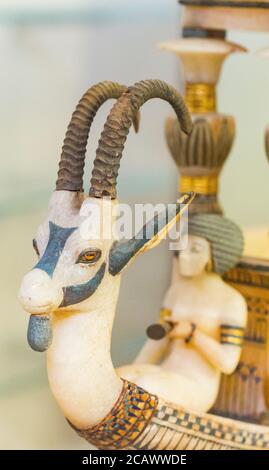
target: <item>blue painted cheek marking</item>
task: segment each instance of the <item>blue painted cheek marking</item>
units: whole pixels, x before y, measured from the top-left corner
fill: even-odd
[[[51,277],[52,277],[60,256],[67,241],[70,236],[78,227],[64,228],[57,225],[50,221],[49,224],[49,238],[47,246],[44,253],[42,257],[34,267],[40,269],[44,271]]]
[[[50,221],[49,224],[49,238],[47,246],[42,257],[34,267],[44,271],[52,278],[60,256],[69,237],[78,227],[64,228],[59,226]],[[64,296],[62,303],[59,307],[63,307],[79,303],[88,298],[95,292],[103,279],[106,267],[106,263],[103,263],[93,278],[84,284],[69,286],[63,288]]]
[[[82,302],[88,298],[96,291],[102,280],[104,276],[106,267],[106,263],[104,262],[99,269],[93,278],[92,278],[87,282],[83,284],[70,286],[63,288],[64,293],[64,297],[60,307],[64,307]]]

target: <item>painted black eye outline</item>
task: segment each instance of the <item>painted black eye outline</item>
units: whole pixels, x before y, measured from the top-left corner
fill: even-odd
[[[39,258],[40,258],[40,254],[37,244],[36,239],[33,239],[32,242],[33,247],[38,257]]]
[[[101,258],[102,253],[100,249],[96,248],[97,249],[87,249],[80,253],[80,254],[77,259],[76,264],[80,264],[93,265]]]

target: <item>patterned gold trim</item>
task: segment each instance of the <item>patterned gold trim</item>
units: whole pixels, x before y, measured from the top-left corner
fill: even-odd
[[[130,449],[157,450],[218,450],[269,449],[269,428],[252,425],[223,418],[208,414],[201,414],[187,411],[182,408],[177,408],[170,404],[165,403],[160,400],[157,409],[148,425]]]
[[[218,191],[218,177],[214,175],[192,176],[183,175],[180,179],[179,184],[179,191],[182,193],[189,192],[193,192],[198,194],[209,195],[216,195]]]
[[[133,383],[123,380],[123,388],[120,396],[116,404],[107,416],[98,424],[86,430],[81,430],[77,429],[70,423],[79,435],[84,438],[90,443],[100,449],[109,449],[113,450],[126,448],[133,444],[147,426],[158,405],[158,397],[149,393]]]
[[[241,263],[229,272],[225,274],[224,279],[230,283],[235,285],[238,285],[238,289],[245,289],[246,293],[250,293],[255,295],[255,292],[262,297],[267,296],[269,299],[269,265],[268,261],[261,260],[258,265],[259,260],[253,260],[250,258],[245,258]]]
[[[201,114],[208,113],[216,111],[216,97],[215,84],[203,83],[191,83],[187,82],[185,90],[185,100],[188,108],[191,113]]]

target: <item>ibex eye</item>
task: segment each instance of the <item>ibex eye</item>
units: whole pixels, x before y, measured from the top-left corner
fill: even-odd
[[[95,263],[100,259],[101,255],[101,250],[97,249],[93,249],[89,250],[86,250],[80,254],[77,260],[77,263],[89,264],[93,264]]]
[[[37,248],[37,243],[35,239],[34,238],[32,242],[33,246],[33,247],[38,257],[40,257],[40,253],[38,247]]]

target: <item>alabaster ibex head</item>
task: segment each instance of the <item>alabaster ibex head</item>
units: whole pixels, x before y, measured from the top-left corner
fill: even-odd
[[[138,83],[129,89],[116,83],[104,82],[90,88],[81,99],[71,119],[64,141],[55,190],[51,196],[47,217],[39,227],[33,242],[39,261],[24,278],[20,289],[19,298],[24,309],[31,315],[28,331],[28,340],[32,348],[39,351],[47,349],[51,345],[54,319],[60,316],[100,309],[110,302],[113,311],[118,295],[120,275],[125,266],[131,262],[137,254],[158,243],[163,232],[171,226],[179,216],[183,203],[188,204],[193,196],[189,195],[183,196],[176,206],[176,213],[171,214],[167,208],[158,220],[158,227],[155,218],[149,222],[153,227],[153,239],[146,236],[145,228],[140,237],[135,236],[129,240],[118,240],[116,234],[112,233],[108,236],[96,236],[96,227],[100,225],[100,220],[114,224],[113,209],[117,206],[116,189],[117,177],[125,141],[132,123],[136,126],[139,109],[149,99],[157,97],[168,101],[174,108],[183,131],[190,133],[192,126],[190,117],[182,99],[175,89],[161,81],[149,80]],[[98,109],[109,97],[118,99],[108,117],[99,141],[91,177],[89,195],[83,193],[83,176],[86,147],[90,126]],[[87,217],[91,212],[91,228],[87,227]]]

